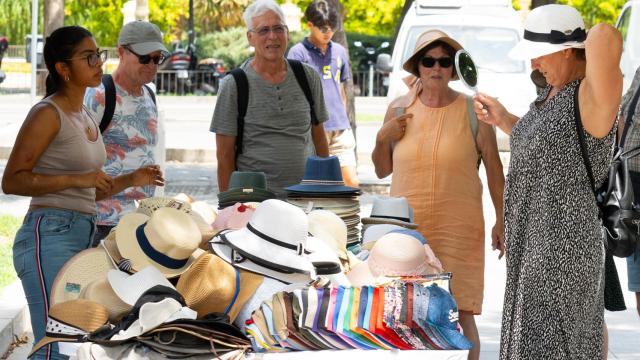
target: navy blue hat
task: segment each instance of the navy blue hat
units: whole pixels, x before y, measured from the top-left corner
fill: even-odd
[[[361,191],[357,188],[349,187],[344,185],[339,161],[337,157],[333,156],[325,158],[316,156],[312,156],[307,159],[305,172],[300,184],[287,187],[285,190],[300,193],[355,193]]]

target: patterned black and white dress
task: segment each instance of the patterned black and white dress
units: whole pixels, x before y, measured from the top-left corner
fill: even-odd
[[[580,82],[575,81],[568,84],[550,99],[544,101],[551,89],[547,87],[513,129],[511,139],[511,160],[505,188],[505,232],[507,275],[502,324],[500,360],[533,359],[599,359],[602,351],[604,245],[595,201],[581,153],[574,120],[574,93]],[[597,139],[584,132],[586,144],[596,183],[601,184],[605,178],[610,161],[613,142],[613,129],[605,138]]]

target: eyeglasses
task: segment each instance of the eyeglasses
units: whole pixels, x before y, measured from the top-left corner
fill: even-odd
[[[453,61],[451,57],[445,57],[437,58],[429,57],[425,57],[421,59],[421,63],[424,67],[429,68],[430,68],[434,67],[436,62],[443,68],[448,68],[452,66],[453,65]]]
[[[138,58],[139,63],[145,65],[149,64],[152,60],[155,65],[163,64],[166,59],[166,57],[164,53],[160,53],[162,54],[156,56],[146,55],[140,55],[134,52],[130,47],[126,46],[125,47],[126,51],[127,50]]]
[[[333,28],[332,27],[327,25],[323,26],[314,26],[319,29],[321,33],[325,34],[330,32],[334,32]]]
[[[82,59],[86,59],[87,62],[90,67],[95,67],[97,66],[99,61],[103,64],[107,59],[108,55],[108,51],[107,50],[104,50],[100,51],[96,51],[94,54],[93,52],[89,54],[83,56],[67,59],[67,61]]]
[[[253,32],[262,37],[266,36],[270,33],[268,32],[273,32],[274,34],[279,35],[284,34],[288,29],[286,25],[276,25],[271,27],[267,26],[261,27],[257,29],[248,30],[250,31],[248,32]]]

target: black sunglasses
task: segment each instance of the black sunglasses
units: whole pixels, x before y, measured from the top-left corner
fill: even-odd
[[[429,68],[430,68],[434,67],[436,62],[443,68],[448,68],[452,66],[453,65],[453,61],[451,57],[445,57],[437,58],[429,57],[425,57],[421,59],[421,63],[424,67]]]
[[[163,52],[161,54],[157,56],[145,55],[140,55],[134,52],[130,47],[126,46],[125,47],[126,51],[127,50],[138,58],[139,63],[144,65],[149,64],[152,60],[155,65],[163,64],[166,59],[166,57]]]

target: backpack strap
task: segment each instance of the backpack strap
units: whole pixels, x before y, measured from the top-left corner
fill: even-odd
[[[314,125],[318,125],[319,123],[317,116],[315,112],[315,102],[313,98],[306,74],[302,63],[297,60],[287,59],[287,60],[293,71],[297,81],[299,85],[303,91],[306,98],[309,104],[310,108],[311,123]]]
[[[104,74],[102,77],[102,83],[104,87],[105,91],[105,107],[103,115],[99,127],[101,133],[103,133],[109,125],[112,119],[115,110],[116,100],[116,93],[115,84],[111,75],[109,74]]]
[[[244,119],[246,115],[248,104],[249,88],[248,79],[245,72],[240,68],[235,68],[230,73],[233,77],[235,81],[237,90],[237,108],[238,112],[237,121],[237,131],[235,149],[236,159],[242,151],[242,147],[244,128]]]
[[[115,83],[111,74],[104,74],[102,77],[102,83],[104,87],[105,91],[105,109],[99,127],[101,134],[105,131],[109,125],[113,117],[115,111],[116,101],[116,92]],[[154,104],[157,105],[156,98],[154,93],[151,88],[147,85],[143,85],[148,92]]]
[[[619,147],[623,149],[626,138],[628,132],[631,127],[632,123],[632,119],[634,115],[640,95],[640,86],[635,92],[634,96],[631,102],[626,115],[625,116],[625,120],[623,132],[620,142]]]
[[[154,105],[158,106],[157,105],[155,94],[151,88],[147,85],[145,83],[144,88],[148,91],[149,95],[151,98],[154,104]]]
[[[478,123],[477,116],[473,108],[473,97],[465,95],[466,99],[469,122],[470,127],[473,138],[477,148],[476,140],[478,129]],[[482,155],[478,152],[478,159],[477,166],[479,169],[482,159]]]

